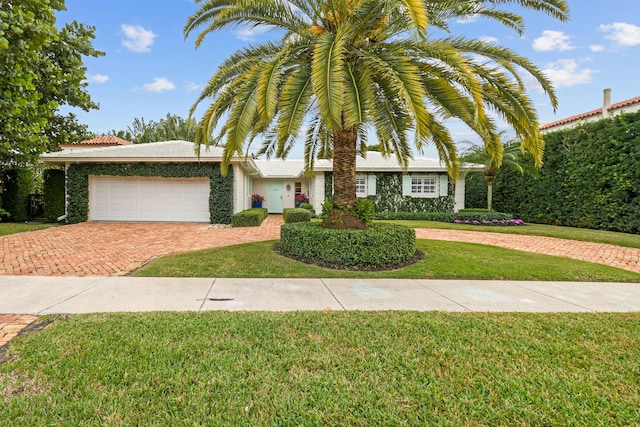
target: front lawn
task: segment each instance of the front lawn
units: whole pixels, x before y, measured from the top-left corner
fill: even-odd
[[[611,281],[640,282],[640,274],[602,265],[567,258],[535,254],[486,245],[417,239],[417,248],[426,255],[417,263],[398,270],[381,272],[346,271],[326,269],[292,260],[280,255],[273,250],[274,241],[252,243],[164,256],[132,273],[136,276],[196,277],[325,278],[394,278],[506,280],[585,281]]]
[[[640,419],[640,314],[472,314],[397,312],[339,312],[245,313],[210,312],[198,313],[102,314],[76,316],[58,321],[42,331],[14,339],[6,355],[0,355],[0,426],[48,425],[251,425],[336,425],[492,425],[636,425]]]
[[[35,223],[32,224],[28,223],[10,223],[0,222],[0,236],[8,235],[23,232],[32,231],[49,228],[58,225],[49,223],[45,224]]]

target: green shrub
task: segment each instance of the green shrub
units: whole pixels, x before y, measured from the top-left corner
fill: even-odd
[[[65,175],[64,170],[58,169],[46,169],[43,174],[44,178],[44,216],[46,221],[50,222],[54,222],[65,213]]]
[[[408,262],[416,254],[415,237],[415,231],[411,228],[395,224],[381,223],[375,223],[370,225],[367,230],[337,230],[323,228],[319,223],[301,223],[297,224],[284,224],[281,228],[281,238],[280,249],[282,253],[302,261],[336,268],[359,269],[384,268]]]
[[[331,199],[325,199],[321,206],[322,206],[322,211],[321,215],[323,218],[328,216],[329,212],[333,209],[333,203]]]
[[[3,209],[9,213],[12,222],[23,222],[28,220],[28,195],[32,192],[34,185],[34,181],[30,170],[25,168],[17,168],[6,171],[2,181],[4,186],[3,201]]]
[[[253,208],[242,211],[236,214],[232,215],[232,227],[243,227],[260,226],[268,214],[268,210],[265,208]]]
[[[358,198],[357,200],[356,213],[356,217],[362,221],[366,224],[370,224],[373,221],[375,212],[375,207],[374,203],[370,200],[365,198]]]
[[[305,209],[311,212],[313,218],[315,215],[315,211],[312,205],[308,203],[301,203],[299,207],[303,209]]]
[[[283,210],[284,220],[286,224],[293,223],[310,222],[311,218],[311,213],[309,210],[301,208],[287,208]]]

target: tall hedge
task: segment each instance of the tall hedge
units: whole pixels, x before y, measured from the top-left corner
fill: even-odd
[[[2,206],[10,215],[10,222],[23,222],[28,220],[28,195],[32,192],[34,185],[34,181],[30,170],[25,168],[16,168],[5,171],[2,178],[3,185],[4,189],[2,201]]]
[[[43,171],[44,183],[44,212],[45,220],[49,222],[54,222],[65,213],[65,175],[64,170],[58,169],[47,169]]]
[[[537,179],[505,169],[501,170],[494,184],[494,205],[496,210],[512,213],[526,221],[634,233],[640,233],[640,111],[582,125],[578,127],[546,134],[544,164]]]

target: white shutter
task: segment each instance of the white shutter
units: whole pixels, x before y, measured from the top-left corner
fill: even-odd
[[[376,195],[376,176],[372,174],[368,175],[367,191],[367,195]]]
[[[440,192],[439,197],[444,197],[448,195],[448,176],[446,175],[440,175]]]
[[[411,176],[409,175],[403,175],[402,178],[402,195],[405,196],[411,196]]]

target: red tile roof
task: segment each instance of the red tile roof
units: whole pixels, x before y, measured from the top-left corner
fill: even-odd
[[[583,113],[563,119],[540,126],[540,129],[543,130],[555,127],[561,125],[569,123],[592,116],[598,115],[602,113],[602,108]],[[623,107],[635,104],[640,103],[640,97],[636,97],[620,102],[609,105],[608,111],[612,111]]]
[[[102,135],[89,140],[84,140],[80,142],[68,145],[132,145],[132,142],[123,139],[115,136],[106,136]]]

